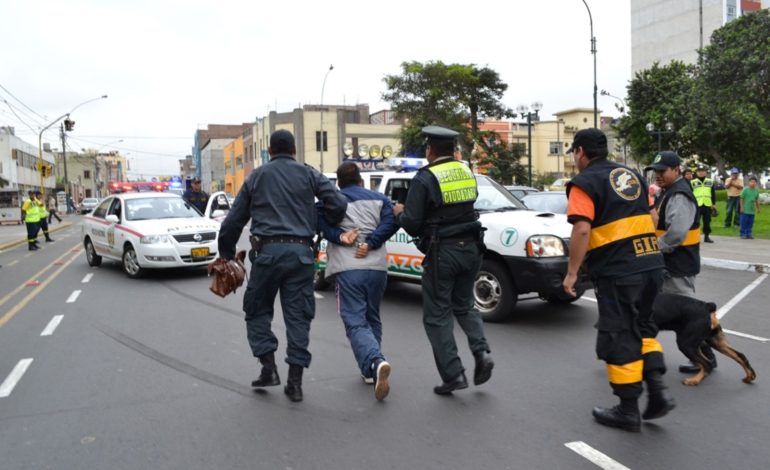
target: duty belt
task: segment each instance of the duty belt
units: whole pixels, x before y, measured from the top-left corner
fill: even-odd
[[[263,245],[264,244],[273,244],[277,243],[284,244],[299,244],[307,246],[312,246],[312,239],[308,238],[289,236],[270,236],[268,237],[259,237]]]

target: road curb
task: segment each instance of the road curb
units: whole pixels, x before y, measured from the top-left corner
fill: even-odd
[[[27,241],[26,237],[12,241],[0,244],[0,252],[17,246],[26,243]],[[62,222],[56,225],[55,227],[49,226],[49,234],[62,230],[73,225],[73,223],[68,221],[66,222]]]
[[[719,269],[723,269],[745,271],[752,271],[760,273],[770,273],[770,264],[760,263],[754,263],[739,261],[714,258],[701,257],[701,265]]]

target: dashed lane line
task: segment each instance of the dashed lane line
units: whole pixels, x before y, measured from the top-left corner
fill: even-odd
[[[66,303],[74,303],[82,292],[81,290],[76,290],[72,292],[66,301]]]
[[[63,318],[63,315],[55,315],[41,333],[40,336],[48,336],[52,335],[55,330],[61,322]]]
[[[0,386],[0,398],[4,398],[9,396],[30,365],[33,361],[33,358],[26,358],[19,361],[9,375]]]
[[[16,260],[14,260],[12,261],[5,266],[9,267],[12,266],[18,263],[20,261]]]
[[[93,273],[89,273],[82,279],[81,283],[87,283],[90,281],[94,274]]]
[[[565,446],[588,460],[599,467],[605,470],[630,470],[629,468],[623,465],[601,452],[581,441],[576,441],[572,442],[564,443]]]

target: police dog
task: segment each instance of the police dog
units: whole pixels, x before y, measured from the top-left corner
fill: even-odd
[[[746,376],[741,380],[748,384],[756,379],[756,374],[745,355],[732,347],[727,341],[716,315],[717,306],[713,303],[701,301],[687,296],[665,293],[661,293],[656,298],[653,305],[653,319],[659,330],[669,330],[675,332],[678,349],[694,364],[701,369],[693,376],[683,379],[682,384],[690,386],[696,386],[713,370],[714,366],[703,353],[700,346],[704,342],[716,350],[736,361],[744,369]]]

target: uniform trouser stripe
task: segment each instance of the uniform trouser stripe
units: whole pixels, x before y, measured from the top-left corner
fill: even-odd
[[[654,338],[642,338],[642,355],[647,354],[653,352],[658,352],[663,353],[663,349],[661,344]]]
[[[641,359],[633,362],[621,365],[607,364],[608,379],[611,384],[617,384],[621,385],[626,384],[630,384],[642,381],[643,369],[643,361]]]

